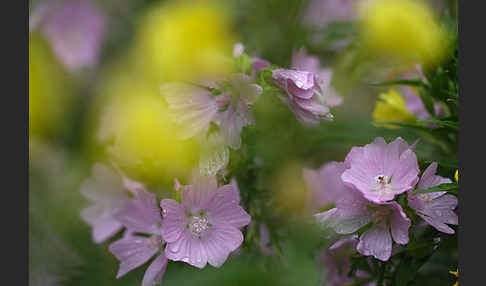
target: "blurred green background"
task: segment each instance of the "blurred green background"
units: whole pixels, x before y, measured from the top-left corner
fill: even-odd
[[[107,143],[99,138],[103,115],[112,98],[144,89],[149,94],[157,94],[161,82],[156,71],[153,49],[147,41],[153,38],[146,18],[168,1],[105,0],[91,1],[106,18],[106,26],[97,63],[84,67],[73,69],[63,64],[43,30],[43,17],[50,17],[47,12],[66,1],[30,0],[30,23],[40,22],[30,30],[29,41],[29,251],[29,285],[140,285],[146,266],[140,267],[116,281],[118,262],[107,250],[109,243],[93,244],[90,227],[80,220],[79,212],[89,203],[79,192],[83,180],[90,176],[92,164],[110,160]],[[384,137],[388,141],[400,136],[411,143],[419,137],[413,129],[387,129],[373,125],[372,113],[379,93],[388,89],[367,84],[385,79],[390,67],[355,61],[358,48],[353,43],[340,48],[333,47],[338,41],[354,41],[357,32],[356,23],[348,20],[338,21],[318,27],[306,23],[308,1],[300,0],[223,0],[229,21],[228,28],[233,38],[231,44],[242,42],[246,52],[284,67],[289,67],[293,52],[304,46],[310,54],[319,56],[322,65],[334,69],[333,85],[344,99],[343,104],[333,109],[334,122],[324,122],[317,128],[304,128],[283,105],[271,97],[262,97],[255,106],[255,126],[245,129],[242,136],[245,143],[240,153],[232,151],[230,165],[238,180],[243,199],[249,208],[250,200],[272,200],[260,194],[259,186],[269,185],[280,167],[295,163],[315,168],[328,161],[342,161],[351,147],[369,143],[376,137]],[[258,215],[270,228],[281,229],[282,233],[270,236],[285,246],[280,256],[266,256],[260,253],[252,240],[246,241],[239,253],[233,254],[220,269],[210,267],[200,270],[183,263],[170,262],[162,285],[319,285],[322,271],[315,262],[315,250],[326,242],[319,232],[302,220],[291,217],[280,217],[282,211],[269,209]],[[456,279],[445,271],[456,264],[457,253],[448,253],[447,246],[444,251],[438,251],[416,280],[426,279],[428,285],[451,285]],[[127,163],[125,169],[130,176],[143,182],[161,198],[169,196],[173,181],[170,164],[159,169],[141,171]],[[422,140],[415,151],[423,162],[437,160],[447,162],[444,151],[431,141]],[[439,15],[454,14],[456,1],[430,1]],[[247,158],[260,157],[266,164],[258,170]],[[450,176],[455,169],[446,167],[442,172]],[[193,164],[190,157],[187,164]]]

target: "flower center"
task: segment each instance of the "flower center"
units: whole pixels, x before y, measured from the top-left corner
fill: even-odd
[[[194,236],[200,237],[201,233],[208,229],[211,225],[209,223],[207,218],[203,215],[199,216],[192,216],[188,225],[188,227],[191,232]]]
[[[390,183],[392,179],[387,176],[382,174],[379,175],[378,174],[375,178],[376,185],[375,190],[384,193],[393,191],[393,189]]]
[[[387,184],[388,178],[388,176],[384,175],[379,175],[375,177],[376,182],[380,184]]]

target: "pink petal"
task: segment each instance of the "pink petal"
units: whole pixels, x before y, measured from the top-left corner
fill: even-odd
[[[239,73],[232,75],[231,82],[233,92],[237,93],[241,100],[244,104],[249,105],[255,103],[263,91],[262,87],[257,84],[255,84],[253,79],[249,75]]]
[[[454,233],[454,230],[445,224],[449,224],[458,225],[458,217],[454,210],[456,207],[458,202],[456,197],[452,195],[445,195],[435,199],[429,203],[425,203],[425,209],[416,213],[423,218],[427,222],[438,230],[445,233],[452,234]]]
[[[100,163],[96,163],[92,168],[92,176],[83,182],[81,186],[81,193],[88,199],[93,202],[98,203],[110,202],[117,199],[121,199],[126,197],[120,176],[112,170],[104,165]]]
[[[202,206],[206,205],[209,200],[210,200],[217,189],[217,184],[216,177],[212,176],[203,176],[199,174],[199,171],[194,171],[192,179],[192,184],[187,186],[183,191],[182,196],[182,204],[184,208],[192,213],[198,213],[202,210]]]
[[[291,64],[292,68],[299,70],[307,71],[311,72],[316,73],[319,71],[320,67],[320,61],[317,57],[313,56],[309,56],[306,51],[305,48],[301,48],[298,52],[294,52],[292,56],[292,62]]]
[[[307,126],[314,126],[320,123],[320,117],[303,109],[299,106],[293,101],[288,100],[284,100],[285,103],[286,101],[292,111],[295,115],[297,119],[298,120],[303,124]]]
[[[325,227],[327,226],[331,227],[335,220],[335,213],[336,213],[338,209],[337,208],[333,208],[327,211],[315,214],[314,216],[317,222],[321,225]]]
[[[220,267],[226,260],[229,254],[238,248],[242,244],[243,240],[243,236],[241,232],[236,228],[232,226],[228,225],[215,225],[209,229],[201,236],[201,240],[206,250],[208,261],[208,263],[215,267]]]
[[[331,87],[327,88],[329,89],[323,91],[324,100],[326,105],[330,107],[334,107],[339,105],[342,104],[343,100],[343,97],[339,95],[335,89]]]
[[[167,267],[168,261],[164,253],[163,252],[155,258],[149,266],[146,271],[143,278],[142,285],[143,286],[152,286],[157,284],[161,282]]]
[[[161,93],[165,98],[168,104],[172,120],[181,125],[180,139],[187,139],[200,134],[204,134],[208,130],[210,123],[214,118],[218,111],[218,105],[214,97],[209,90],[193,85],[181,83],[167,83],[162,85],[160,89]]]
[[[389,204],[393,209],[390,219],[391,231],[393,239],[396,243],[401,244],[407,244],[409,240],[408,231],[411,224],[410,220],[403,211],[400,205],[394,201]]]
[[[253,59],[252,57],[253,67],[254,73],[256,73],[260,71],[262,69],[266,67],[271,65],[269,61],[260,58],[254,57]]]
[[[120,222],[113,218],[113,212],[117,210],[106,209],[104,206],[97,204],[86,208],[81,211],[81,218],[87,223],[93,227],[92,238],[95,243],[99,243],[103,242],[121,230],[123,226]]]
[[[219,126],[226,145],[228,145],[235,150],[239,149],[241,145],[241,139],[240,134],[243,128],[244,127],[253,124],[253,117],[250,112],[247,106],[243,102],[238,102],[237,111],[234,110],[235,106],[230,106],[226,111],[219,113],[217,120]]]
[[[348,244],[351,244],[353,248],[357,245],[358,241],[358,236],[356,235],[351,235],[353,236],[343,238],[337,241],[331,245],[328,249],[332,251],[335,250],[337,250],[342,247]]]
[[[295,103],[301,108],[315,115],[319,116],[323,116],[330,112],[329,108],[323,104],[317,101],[317,97],[315,95],[313,98],[309,99],[305,99],[295,98]]]
[[[176,261],[182,261],[199,268],[203,268],[206,264],[208,260],[208,256],[207,255],[201,239],[193,236],[187,228],[181,234],[177,240],[172,242],[168,242],[165,251],[166,257],[171,260]]]
[[[239,198],[239,194],[235,188],[231,185],[226,185],[221,187],[220,187],[207,206],[207,217],[210,223],[214,225],[225,224],[229,224],[237,228],[241,228],[249,224],[251,220],[251,218],[242,207],[238,205]]]
[[[164,239],[168,242],[172,242],[178,239],[179,237],[186,228],[188,221],[187,215],[185,214],[183,206],[178,203],[174,200],[170,199],[165,199],[160,202],[160,205],[163,211],[164,218],[161,230],[162,235]]]
[[[442,184],[447,183],[451,183],[450,179],[435,175],[436,173],[437,168],[437,164],[438,163],[434,162],[433,163],[428,166],[428,167],[423,173],[418,185],[418,189],[421,190],[433,187]],[[432,193],[428,193],[427,195],[429,199],[434,199],[443,195],[447,193],[445,192],[436,192]]]
[[[125,207],[115,214],[115,217],[124,225],[129,229],[136,232],[151,234],[159,234],[162,223],[162,218],[160,213],[160,209],[155,194],[146,191],[142,189],[140,189],[135,193],[136,197],[128,202]]]
[[[349,234],[354,232],[358,230],[358,229],[372,221],[371,213],[367,206],[370,204],[358,191],[354,190],[349,190],[347,195],[341,199],[336,202],[337,209],[333,215],[329,217],[330,225],[337,233],[342,234]]]
[[[338,199],[347,194],[348,188],[341,180],[341,175],[346,169],[346,164],[339,162],[332,162],[324,164],[319,170],[303,169],[303,179],[310,190],[310,203],[314,209],[317,209],[331,203],[336,203]]]
[[[314,75],[312,72],[292,70],[280,69],[276,69],[272,71],[272,77],[280,86],[283,89],[292,97],[298,97],[304,99],[308,99],[312,97],[315,83],[314,82]]]
[[[408,149],[400,155],[400,159],[394,171],[393,176],[391,182],[392,186],[400,189],[396,191],[397,194],[409,190],[413,187],[415,182],[417,181],[418,175],[420,171],[418,165],[417,159],[415,154],[412,150]]]
[[[150,238],[135,236],[127,236],[109,245],[109,251],[120,261],[120,265],[118,273],[116,278],[120,278],[128,272],[140,266],[146,262],[154,255],[158,252],[159,248],[151,246],[150,242]]]
[[[123,227],[121,223],[114,219],[110,217],[106,218],[103,218],[97,221],[93,226],[93,228],[92,237],[95,243],[100,243],[105,241],[120,231]]]
[[[383,222],[374,226],[370,229],[366,231],[361,235],[360,240],[357,246],[358,252],[366,256],[370,256],[371,255],[378,259],[382,261],[386,261],[390,258],[391,254],[392,246],[392,241],[389,230],[384,222]]]

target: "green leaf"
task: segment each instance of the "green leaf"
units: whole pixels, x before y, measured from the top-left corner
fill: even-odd
[[[425,107],[429,114],[435,114],[434,101],[433,97],[431,94],[430,89],[420,89],[419,95]]]
[[[429,254],[423,258],[419,259],[410,257],[404,257],[400,262],[395,274],[394,281],[393,285],[398,286],[408,286],[409,282],[413,280],[417,273],[423,265],[427,262],[430,257],[432,253],[430,251]]]
[[[417,122],[424,123],[432,123],[443,126],[449,127],[455,130],[458,130],[458,127],[457,122],[453,121],[443,120],[431,118],[432,119],[421,120]]]
[[[381,122],[375,122],[376,125],[394,125],[408,128],[421,130],[428,131],[430,130],[430,128],[417,124],[412,123],[408,123],[392,121],[383,121]]]
[[[412,79],[410,80],[400,80],[390,81],[378,83],[368,83],[368,85],[375,86],[388,86],[399,85],[418,86],[425,86],[425,84],[419,79]]]
[[[457,160],[453,159],[445,158],[436,158],[432,160],[425,160],[422,162],[429,164],[435,162],[442,166],[451,168],[458,169],[459,165]]]
[[[427,189],[420,190],[416,190],[412,193],[417,194],[424,193],[439,192],[446,191],[456,193],[452,191],[458,189],[458,184],[453,182],[454,183],[447,183],[438,185]]]

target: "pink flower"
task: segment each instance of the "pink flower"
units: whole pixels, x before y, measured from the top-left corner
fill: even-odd
[[[221,266],[226,260],[229,254],[237,249],[243,243],[243,235],[239,229],[249,224],[252,219],[239,204],[239,193],[234,183],[218,187],[215,177],[195,177],[192,184],[183,189],[181,204],[171,199],[163,199],[160,204],[163,211],[164,221],[162,228],[162,234],[167,243],[165,251],[167,258],[176,261],[182,261],[202,269],[208,263],[215,267]]]
[[[278,86],[286,92],[287,96],[283,96],[282,99],[291,109],[299,121],[306,125],[315,125],[319,123],[321,119],[333,119],[328,106],[325,103],[323,92],[314,73],[306,71],[283,69],[276,69],[272,71],[272,77]]]
[[[433,192],[413,195],[412,193],[409,193],[408,200],[409,204],[416,212],[423,219],[439,231],[450,234],[455,234],[454,230],[446,225],[449,224],[458,225],[458,217],[454,210],[458,203],[457,198],[453,195],[446,195],[446,192]],[[418,189],[420,190],[425,189],[446,183],[451,183],[450,179],[435,175],[437,167],[437,163],[434,162],[425,170],[418,184]]]
[[[344,183],[354,187],[362,193],[366,199],[376,203],[383,203],[393,199],[396,195],[413,189],[418,180],[419,169],[416,156],[409,145],[400,137],[388,144],[381,137],[375,139],[373,143],[365,145],[364,147],[353,147],[346,158],[346,162],[349,164],[350,168],[343,172],[341,177]]]
[[[352,234],[371,222],[372,226],[361,235],[357,247],[358,252],[366,256],[372,256],[382,261],[386,261],[391,257],[392,243],[392,239],[399,244],[408,244],[408,232],[411,222],[407,217],[398,203],[394,202],[389,202],[378,204],[372,202],[364,198],[361,193],[350,188],[348,190],[346,198],[338,200],[336,207],[326,212],[320,213],[315,215],[318,222],[329,226],[339,234]]]
[[[241,144],[240,134],[243,127],[245,126],[254,124],[253,117],[250,111],[250,106],[255,103],[258,98],[262,94],[263,90],[259,85],[255,84],[251,78],[244,74],[238,73],[231,76],[228,80],[220,82],[219,85],[223,93],[217,99],[219,106],[222,106],[216,117],[215,121],[219,126],[224,139],[227,145],[236,150],[240,148]]]
[[[308,55],[305,49],[301,48],[299,51],[294,53],[292,57],[292,68],[299,70],[312,72],[316,75],[317,83],[323,92],[324,100],[327,106],[332,107],[342,104],[342,97],[338,95],[337,91],[331,86],[331,82],[333,71],[329,68],[321,68],[320,64],[320,60],[314,56]]]
[[[241,144],[240,134],[243,128],[254,123],[251,107],[259,97],[263,90],[250,76],[240,73],[236,73],[224,79],[209,81],[200,84],[170,83],[163,84],[160,89],[167,102],[172,121],[180,127],[179,138],[183,140],[194,136],[205,143],[200,160],[201,171],[206,175],[214,175],[226,166],[229,160],[229,147],[236,150],[240,148]],[[208,134],[211,123],[218,127],[216,131]]]
[[[123,238],[110,244],[109,250],[120,262],[120,266],[116,278],[120,278],[128,272],[140,266],[156,255],[157,256],[148,267],[146,271],[142,282],[142,286],[155,285],[161,281],[166,269],[168,261],[163,250],[164,241],[161,234],[162,219],[160,209],[155,194],[150,193],[143,189],[140,189],[135,192],[135,198],[129,201],[126,206],[115,214],[115,217],[128,229]],[[141,236],[134,233],[142,233],[148,236]]]
[[[248,125],[253,124],[253,118],[249,108],[258,99],[262,92],[262,88],[258,85],[248,76],[244,74],[238,73],[232,75],[228,78],[209,83],[204,83],[207,87],[181,83],[168,83],[161,86],[161,92],[167,101],[172,115],[173,121],[180,125],[183,130],[181,140],[200,135],[205,135],[209,128],[211,122],[217,124],[220,128],[225,144],[234,149],[239,149],[241,144],[240,133],[243,127]],[[218,89],[221,93],[217,95],[211,93],[210,89]]]
[[[167,101],[172,121],[176,123],[179,127],[180,132],[179,136],[181,140],[187,139],[192,137],[205,135],[209,128],[211,122],[214,120],[220,106],[219,106],[215,96],[211,93],[211,89],[191,84],[175,82],[173,83],[165,83],[160,88],[161,93]]]
[[[126,193],[127,190],[133,191],[133,185],[127,185],[126,182],[133,182],[126,178],[120,178],[120,175],[102,164],[98,163],[92,167],[92,176],[83,182],[81,188],[81,192],[86,198],[95,204],[81,210],[81,218],[88,224],[93,227],[92,238],[97,243],[101,243],[120,231],[124,226],[114,218],[114,214],[122,208],[129,199]]]
[[[72,0],[53,7],[49,6],[47,7],[53,11],[46,11],[42,13],[43,21],[41,25],[41,29],[43,33],[50,42],[56,55],[67,68],[72,71],[85,67],[93,67],[98,63],[102,44],[105,37],[107,24],[106,15],[101,12],[98,7],[89,1]]]

